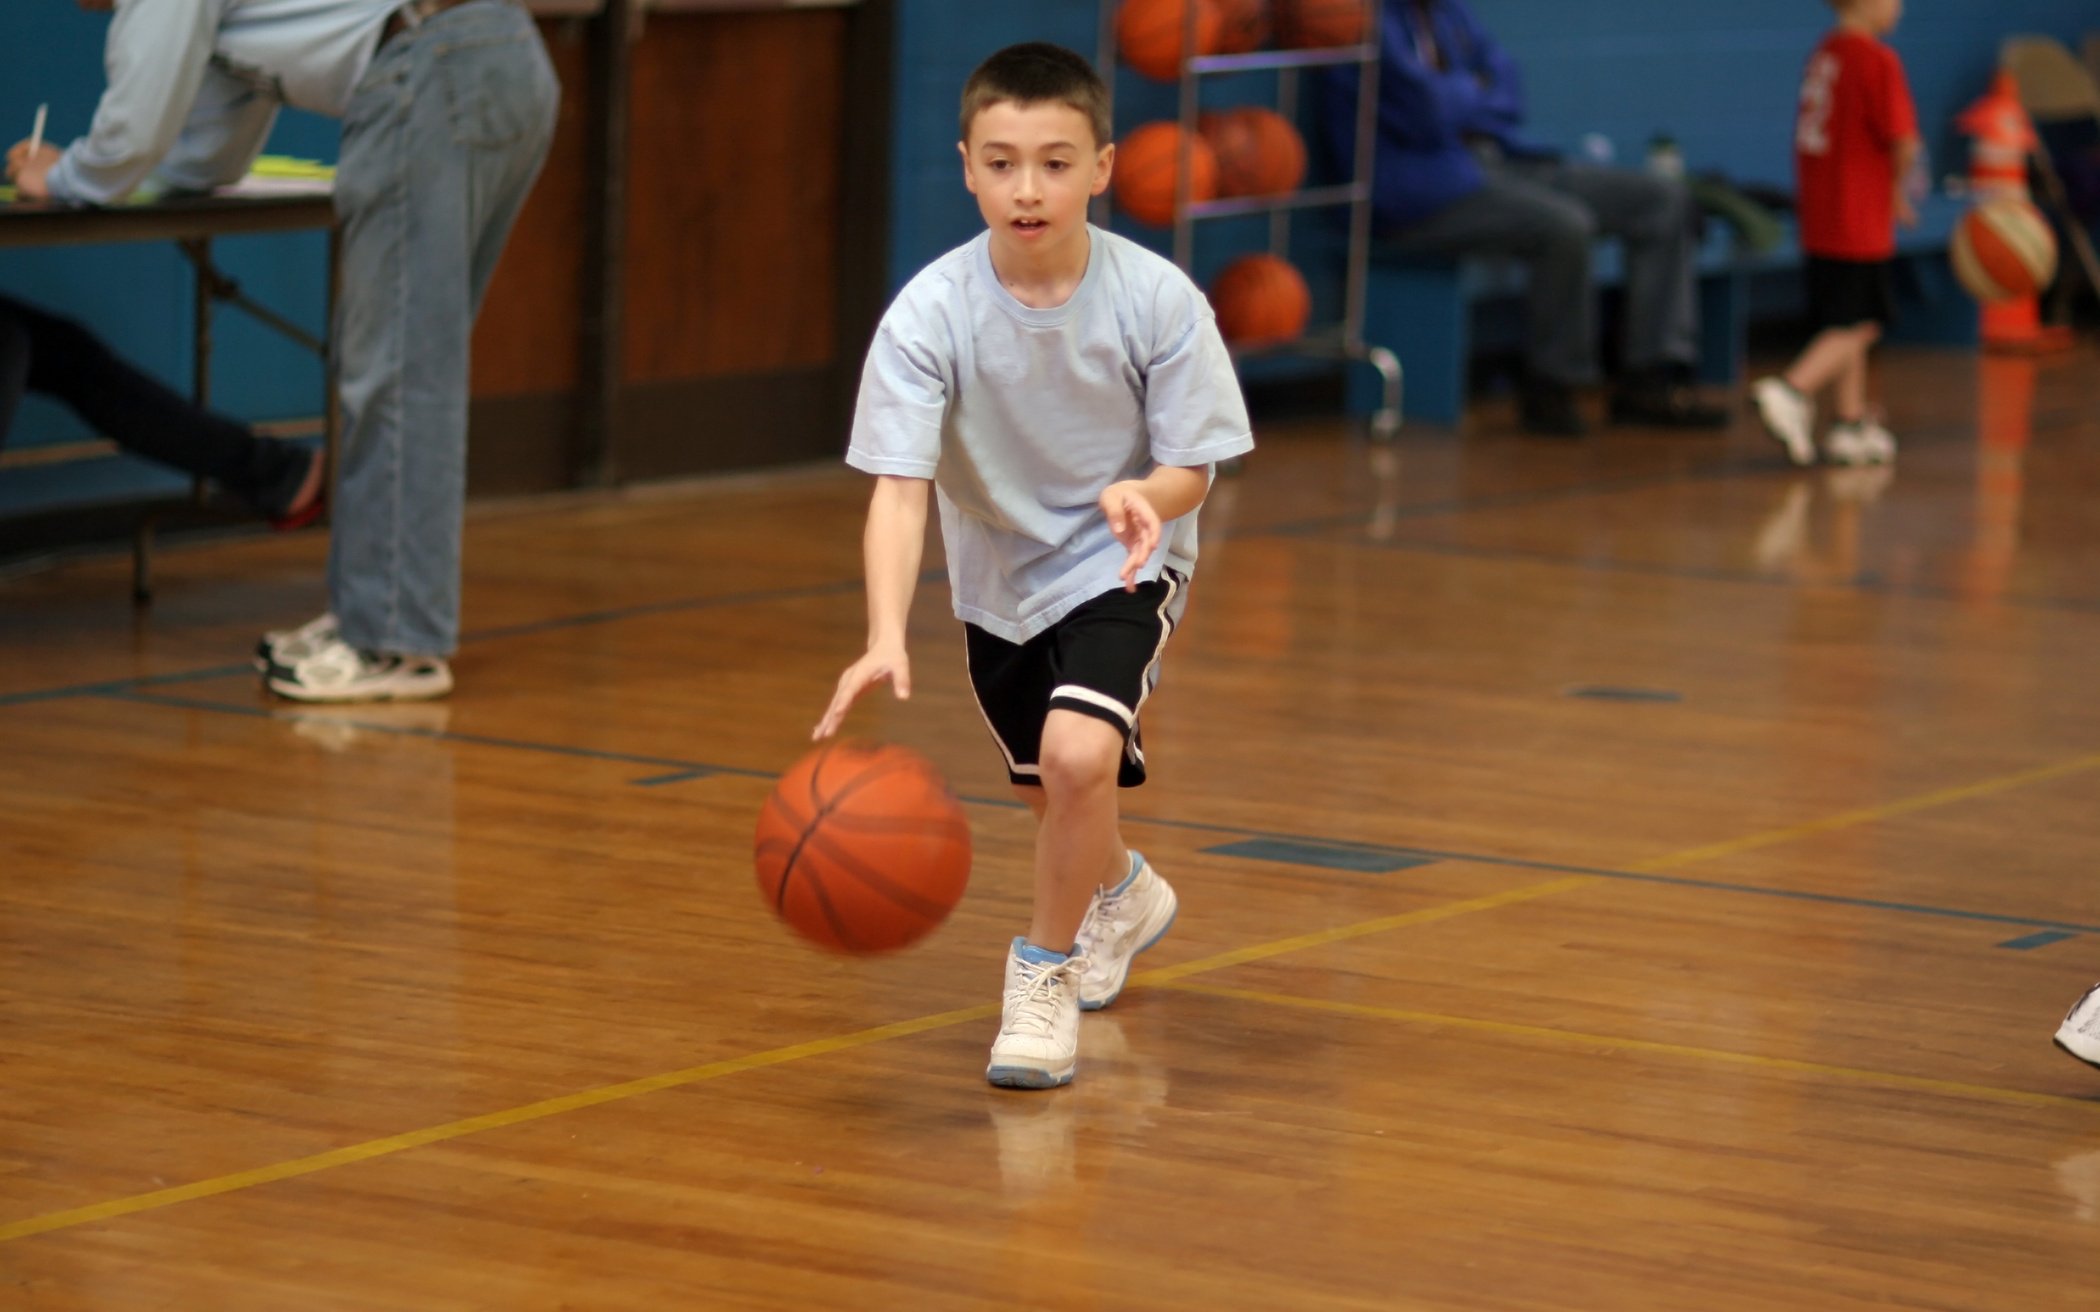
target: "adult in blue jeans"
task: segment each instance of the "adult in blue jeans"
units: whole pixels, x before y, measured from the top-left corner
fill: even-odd
[[[243,424],[199,406],[123,359],[84,326],[17,299],[0,295],[0,446],[4,446],[22,396],[33,391],[62,402],[98,431],[124,449],[212,481],[282,528],[300,527],[318,517],[323,505],[324,457],[314,448],[260,437]]]
[[[439,697],[453,687],[448,658],[457,646],[470,330],[490,273],[551,143],[560,89],[530,15],[505,0],[115,0],[105,59],[111,77],[89,134],[65,148],[11,150],[8,172],[24,195],[93,204],[115,203],[149,180],[169,190],[201,190],[239,179],[255,159],[282,104],[342,118],[335,201],[344,231],[336,342],[344,427],[329,569],[330,611],[301,627],[264,634],[259,650],[268,687],[287,698],[335,702]],[[109,9],[113,0],[81,0],[83,7]]]
[[[1573,394],[1598,377],[1597,300],[1590,269],[1596,236],[1622,238],[1627,270],[1625,375],[1611,397],[1610,416],[1619,422],[1680,428],[1725,426],[1727,413],[1702,402],[1689,387],[1698,350],[1691,198],[1680,181],[1626,169],[1569,163],[1523,139],[1524,91],[1518,66],[1459,0],[1382,0],[1374,210],[1379,242],[1398,253],[1444,256],[1488,254],[1517,258],[1529,267],[1527,370],[1520,413],[1533,432],[1572,437],[1585,431]],[[1357,71],[1353,68],[1325,74],[1315,85],[1321,122],[1337,159],[1354,158]]]

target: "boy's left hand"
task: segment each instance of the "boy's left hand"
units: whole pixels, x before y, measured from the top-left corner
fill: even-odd
[[[15,186],[21,199],[41,200],[49,198],[47,175],[63,156],[63,151],[55,145],[43,143],[32,152],[29,141],[25,139],[10,149],[7,156],[7,177]]]
[[[1133,480],[1110,485],[1101,495],[1100,504],[1113,534],[1130,551],[1120,575],[1127,592],[1135,592],[1138,573],[1150,558],[1161,538],[1162,522],[1155,508]]]
[[[1914,229],[1919,225],[1920,219],[1917,209],[1909,196],[1899,194],[1896,199],[1894,209],[1896,222],[1903,228]]]

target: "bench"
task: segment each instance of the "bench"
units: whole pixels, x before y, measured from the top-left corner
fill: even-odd
[[[1405,417],[1443,425],[1457,423],[1465,410],[1468,364],[1477,345],[1520,346],[1525,268],[1514,260],[1482,256],[1456,260],[1383,254],[1374,248],[1367,275],[1363,340],[1396,351],[1406,372]],[[1800,314],[1802,256],[1790,226],[1778,248],[1760,253],[1738,253],[1728,226],[1710,219],[1697,254],[1701,354],[1697,377],[1708,386],[1732,386],[1741,380],[1751,322]],[[1966,203],[1935,195],[1920,205],[1920,226],[1898,233],[1897,279],[1898,319],[1890,340],[1972,346],[1977,340],[1976,306],[1955,281],[1944,254]],[[1623,286],[1625,270],[1620,243],[1600,242],[1592,270],[1599,291]],[[1374,381],[1357,369],[1348,384],[1350,413],[1367,415],[1378,405]]]

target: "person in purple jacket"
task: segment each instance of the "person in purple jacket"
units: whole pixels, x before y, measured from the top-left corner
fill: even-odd
[[[1573,393],[1597,378],[1597,301],[1592,280],[1592,252],[1598,235],[1623,239],[1627,266],[1626,374],[1612,394],[1609,416],[1616,422],[1683,428],[1724,427],[1727,413],[1701,401],[1689,386],[1698,349],[1691,200],[1681,180],[1638,171],[1569,162],[1523,139],[1524,89],[1518,66],[1459,0],[1383,0],[1373,207],[1379,242],[1391,252],[1438,256],[1491,255],[1517,258],[1529,268],[1527,367],[1521,412],[1527,430],[1572,437],[1585,430]],[[1335,159],[1353,157],[1357,70],[1349,67],[1319,78],[1317,108]]]

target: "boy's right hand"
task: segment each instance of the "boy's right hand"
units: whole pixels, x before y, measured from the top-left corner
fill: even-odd
[[[875,683],[887,678],[898,700],[908,700],[910,695],[909,660],[903,647],[901,643],[874,646],[842,674],[829,707],[812,733],[812,742],[829,737],[839,729],[848,711],[860,695]]]

